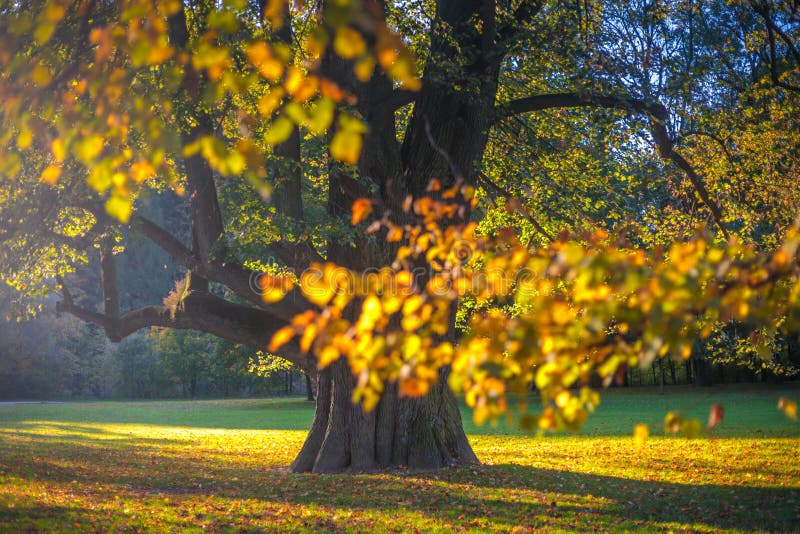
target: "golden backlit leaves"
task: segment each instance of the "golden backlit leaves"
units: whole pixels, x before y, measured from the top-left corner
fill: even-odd
[[[274,303],[279,301],[294,288],[295,284],[294,278],[290,275],[286,274],[282,275],[276,275],[265,273],[258,277],[256,288],[259,292],[264,303]]]
[[[258,41],[247,47],[246,54],[250,62],[264,78],[271,82],[278,82],[281,78],[284,72],[285,62],[276,56],[273,52],[271,47],[265,41]]]
[[[307,13],[301,2],[292,7],[286,0],[269,0],[262,13],[269,26],[263,33],[248,34],[246,42],[236,40],[249,21],[245,1],[233,0],[217,3],[207,13],[188,12],[189,23],[203,29],[181,50],[170,40],[168,18],[186,7],[177,1],[126,0],[113,4],[112,15],[93,18],[86,29],[91,60],[77,65],[46,51],[57,31],[73,32],[80,17],[93,17],[87,6],[68,1],[47,0],[38,12],[22,12],[0,45],[4,65],[21,65],[3,79],[3,94],[18,95],[3,105],[3,125],[17,132],[8,149],[23,152],[49,146],[52,158],[32,178],[59,188],[73,162],[80,164],[67,176],[71,180],[88,175],[89,184],[108,200],[107,212],[127,221],[137,192],[148,179],[159,178],[181,192],[178,159],[200,153],[219,174],[245,177],[256,183],[268,177],[265,165],[270,148],[286,141],[298,127],[316,136],[331,133],[329,151],[334,159],[353,166],[358,163],[367,127],[354,111],[355,97],[318,71],[327,49],[347,60],[359,80],[368,81],[378,64],[398,85],[410,89],[419,88],[416,61],[399,38],[388,29],[384,20],[354,1],[338,1],[322,19],[311,19],[311,28],[295,44],[283,43],[276,33],[289,13]],[[242,138],[197,139],[197,145],[175,149],[183,140],[173,120],[177,106],[188,104],[192,109],[234,107],[231,127]],[[11,174],[19,170],[14,158],[6,158]],[[30,126],[31,113],[48,123]]]
[[[418,198],[404,203],[410,222],[401,226],[384,219],[369,227],[373,230],[384,228],[392,242],[402,241],[393,264],[373,273],[354,273],[327,263],[301,276],[302,293],[321,309],[306,315],[303,324],[295,327],[323,366],[344,356],[358,380],[354,395],[367,409],[376,406],[386,382],[396,382],[402,395],[425,392],[437,382],[440,368],[450,366],[449,385],[464,396],[477,422],[493,420],[508,412],[508,394],[525,395],[534,382],[541,395],[542,409],[534,419],[524,409],[520,424],[543,431],[577,431],[599,403],[599,395],[587,386],[594,375],[610,385],[629,366],[652,364],[655,358],[670,357],[683,361],[691,352],[689,340],[708,336],[714,323],[737,315],[746,303],[750,325],[774,325],[776,316],[787,315],[787,324],[797,324],[800,287],[797,282],[798,232],[792,229],[774,254],[761,254],[739,242],[715,243],[701,231],[692,239],[651,254],[603,231],[565,236],[541,248],[519,244],[513,231],[503,229],[495,236],[477,236],[474,222],[442,224],[442,220],[458,221],[459,209],[472,200],[475,191],[458,185],[437,193],[453,201]],[[462,338],[456,343],[449,328],[455,303],[466,298],[473,299],[477,307]],[[704,429],[700,422],[671,412],[665,421],[665,431],[695,438]],[[365,220],[367,202],[353,204],[353,223]],[[711,407],[708,430],[722,422],[722,407]],[[358,303],[355,314],[344,310],[352,302]],[[303,327],[314,324],[313,333],[304,333]]]
[[[62,139],[58,138],[52,141],[51,147],[52,153],[55,161],[60,162],[64,161],[66,154],[66,150]]]

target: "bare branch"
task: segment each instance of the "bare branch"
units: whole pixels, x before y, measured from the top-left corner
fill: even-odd
[[[587,95],[576,93],[557,93],[531,96],[515,100],[499,105],[496,111],[496,120],[523,113],[555,108],[592,107],[615,109],[647,116],[650,120],[650,130],[658,148],[661,157],[671,161],[684,171],[701,199],[708,207],[715,223],[725,238],[730,237],[722,222],[723,218],[721,210],[717,204],[710,196],[701,178],[688,161],[675,151],[673,142],[666,129],[667,110],[661,103],[610,95]]]

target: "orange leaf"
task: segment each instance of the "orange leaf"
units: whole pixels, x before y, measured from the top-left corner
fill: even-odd
[[[257,281],[257,289],[260,291],[262,299],[265,303],[273,303],[282,300],[287,293],[294,287],[294,282],[292,278],[288,276],[275,276],[268,274],[262,274]]]
[[[280,329],[273,335],[268,348],[269,352],[275,352],[282,346],[289,342],[295,335],[295,330],[292,326],[287,326]]]
[[[400,380],[399,387],[399,393],[401,396],[416,397],[421,397],[427,394],[430,386],[428,382],[415,378]]]
[[[53,155],[56,161],[60,162],[64,160],[66,155],[66,150],[64,144],[62,140],[57,138],[52,142],[51,147]]]
[[[362,221],[371,213],[372,209],[372,204],[370,200],[365,198],[359,198],[353,203],[352,208],[352,214],[351,223],[355,225]]]
[[[41,177],[41,181],[45,182],[50,185],[54,185],[60,177],[61,173],[61,168],[54,166],[48,166],[42,173]]]
[[[722,422],[724,414],[724,409],[721,405],[715,404],[711,406],[707,427],[710,430],[717,426]]]

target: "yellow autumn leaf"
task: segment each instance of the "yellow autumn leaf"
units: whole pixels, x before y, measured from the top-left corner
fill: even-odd
[[[315,95],[319,89],[320,85],[320,79],[316,76],[310,75],[306,75],[303,70],[298,67],[293,66],[289,68],[284,85],[286,91],[296,102],[301,103],[306,101]]]
[[[273,29],[274,30],[278,30],[283,26],[285,5],[288,0],[269,0],[264,7],[263,15],[264,19],[269,21]]]
[[[373,57],[368,56],[356,62],[354,69],[356,76],[360,81],[365,82],[369,81],[372,76],[376,63]]]
[[[335,361],[340,357],[340,353],[338,349],[337,349],[331,345],[327,345],[321,349],[318,355],[318,365],[321,369],[329,365]]]
[[[391,294],[385,294],[383,298],[383,303],[382,303],[384,314],[390,315],[395,313],[401,309],[403,303],[403,299],[395,295]]]
[[[778,402],[778,408],[784,412],[786,416],[796,421],[798,417],[798,407],[797,402],[785,397],[781,397]]]
[[[261,62],[270,57],[272,57],[272,52],[268,44],[263,41],[258,41],[246,47],[245,52],[249,62],[253,65],[257,67]]]
[[[285,94],[285,90],[281,87],[277,87],[262,96],[259,100],[257,105],[259,113],[263,116],[267,117],[273,114],[280,104]]]
[[[66,13],[65,7],[56,2],[52,2],[52,1],[47,4],[44,14],[46,20],[52,23],[56,23],[61,21],[64,17]]]
[[[284,116],[280,116],[273,122],[264,134],[264,141],[270,145],[277,145],[286,141],[290,136],[293,130],[294,125],[288,117]]]
[[[327,131],[333,120],[335,108],[335,102],[330,98],[324,97],[319,99],[308,113],[309,118],[306,126],[312,135],[319,135]]]
[[[360,198],[355,200],[351,209],[352,214],[351,221],[351,225],[356,225],[365,219],[372,211],[372,204],[370,200],[365,198]]]
[[[304,327],[300,342],[300,347],[303,352],[308,352],[312,344],[315,339],[318,332],[318,327],[314,322]]]
[[[696,419],[689,419],[681,422],[681,431],[686,438],[693,439],[698,437],[701,431],[702,426],[700,422]]]
[[[49,84],[51,80],[51,75],[48,69],[41,64],[37,64],[31,71],[31,78],[36,85],[40,87],[45,86]]]
[[[634,427],[634,431],[633,435],[635,444],[638,449],[643,446],[647,440],[650,434],[649,428],[646,424],[640,423]]]
[[[269,344],[268,349],[270,352],[274,352],[287,343],[295,336],[295,330],[292,326],[287,326],[282,328],[277,331],[273,335]]]
[[[274,55],[273,50],[268,44],[262,41],[258,41],[249,46],[246,50],[246,54],[250,63],[253,65],[264,78],[274,83],[280,79],[284,71],[284,64],[282,60]]]
[[[32,143],[33,139],[33,135],[31,130],[26,123],[21,126],[21,130],[17,138],[17,145],[19,149],[24,150],[30,147]]]
[[[258,278],[257,287],[261,295],[262,299],[265,303],[274,303],[283,299],[287,293],[293,289],[294,285],[294,280],[289,276],[276,276],[269,274],[263,274]]]
[[[361,34],[356,30],[346,26],[338,29],[333,44],[335,52],[344,59],[351,59],[363,55],[366,50],[366,43]]]
[[[281,79],[284,69],[284,65],[278,58],[270,57],[261,62],[257,67],[260,74],[266,79],[274,83]]]
[[[54,185],[60,177],[61,173],[61,168],[56,166],[49,166],[45,168],[41,175],[40,180],[50,185]]]
[[[52,142],[51,147],[52,152],[54,157],[57,162],[61,162],[65,159],[66,155],[66,150],[63,142],[59,137]]]
[[[140,183],[149,178],[155,175],[156,171],[154,167],[147,161],[142,161],[134,163],[131,167],[130,173],[131,177],[136,183]]]
[[[352,165],[356,165],[359,159],[363,140],[361,134],[347,130],[338,130],[332,140],[329,148],[331,156],[335,159]]]
[[[152,65],[157,65],[165,62],[172,57],[174,50],[171,46],[165,43],[158,44],[149,49],[148,63]]]
[[[396,242],[400,241],[403,237],[403,231],[402,227],[396,226],[391,226],[387,233],[386,240],[388,242]]]
[[[681,428],[682,418],[678,413],[674,412],[670,412],[666,414],[664,421],[665,432],[675,434],[679,432]]]
[[[129,221],[133,203],[131,198],[114,195],[107,200],[105,207],[107,213],[114,218],[126,225]]]
[[[362,311],[356,326],[356,330],[358,334],[366,334],[374,328],[376,323],[382,316],[382,308],[380,300],[375,295],[371,294],[365,298],[362,307]]]
[[[84,163],[91,163],[102,152],[104,145],[103,139],[98,133],[85,138],[78,143],[76,147],[76,156]]]
[[[336,289],[324,275],[322,267],[318,264],[313,264],[310,268],[303,272],[300,279],[300,288],[304,296],[311,302],[320,307],[325,307],[335,294]]]

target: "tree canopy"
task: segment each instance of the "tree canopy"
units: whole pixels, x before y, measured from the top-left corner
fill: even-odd
[[[318,415],[294,469],[322,471],[419,462],[422,467],[474,460],[448,387],[463,395],[479,421],[508,412],[507,393],[524,393],[532,382],[542,394],[541,409],[521,408],[521,423],[528,428],[577,430],[600,400],[590,385],[595,375],[608,385],[628,366],[647,364],[660,357],[689,358],[695,344],[735,321],[765,359],[771,339],[798,327],[798,155],[800,151],[800,16],[795,5],[768,1],[549,2],[528,0],[340,1],[111,2],[45,0],[4,4],[0,11],[0,98],[0,177],[0,272],[6,282],[33,299],[57,290],[60,310],[101,326],[113,341],[152,326],[198,330],[278,354],[318,377]],[[115,254],[136,234],[167,252],[187,277],[166,303],[122,310]],[[100,254],[102,303],[89,301],[70,290],[93,249]],[[142,208],[148,198],[168,188],[178,194],[174,209],[189,221],[183,228],[152,220]]]

